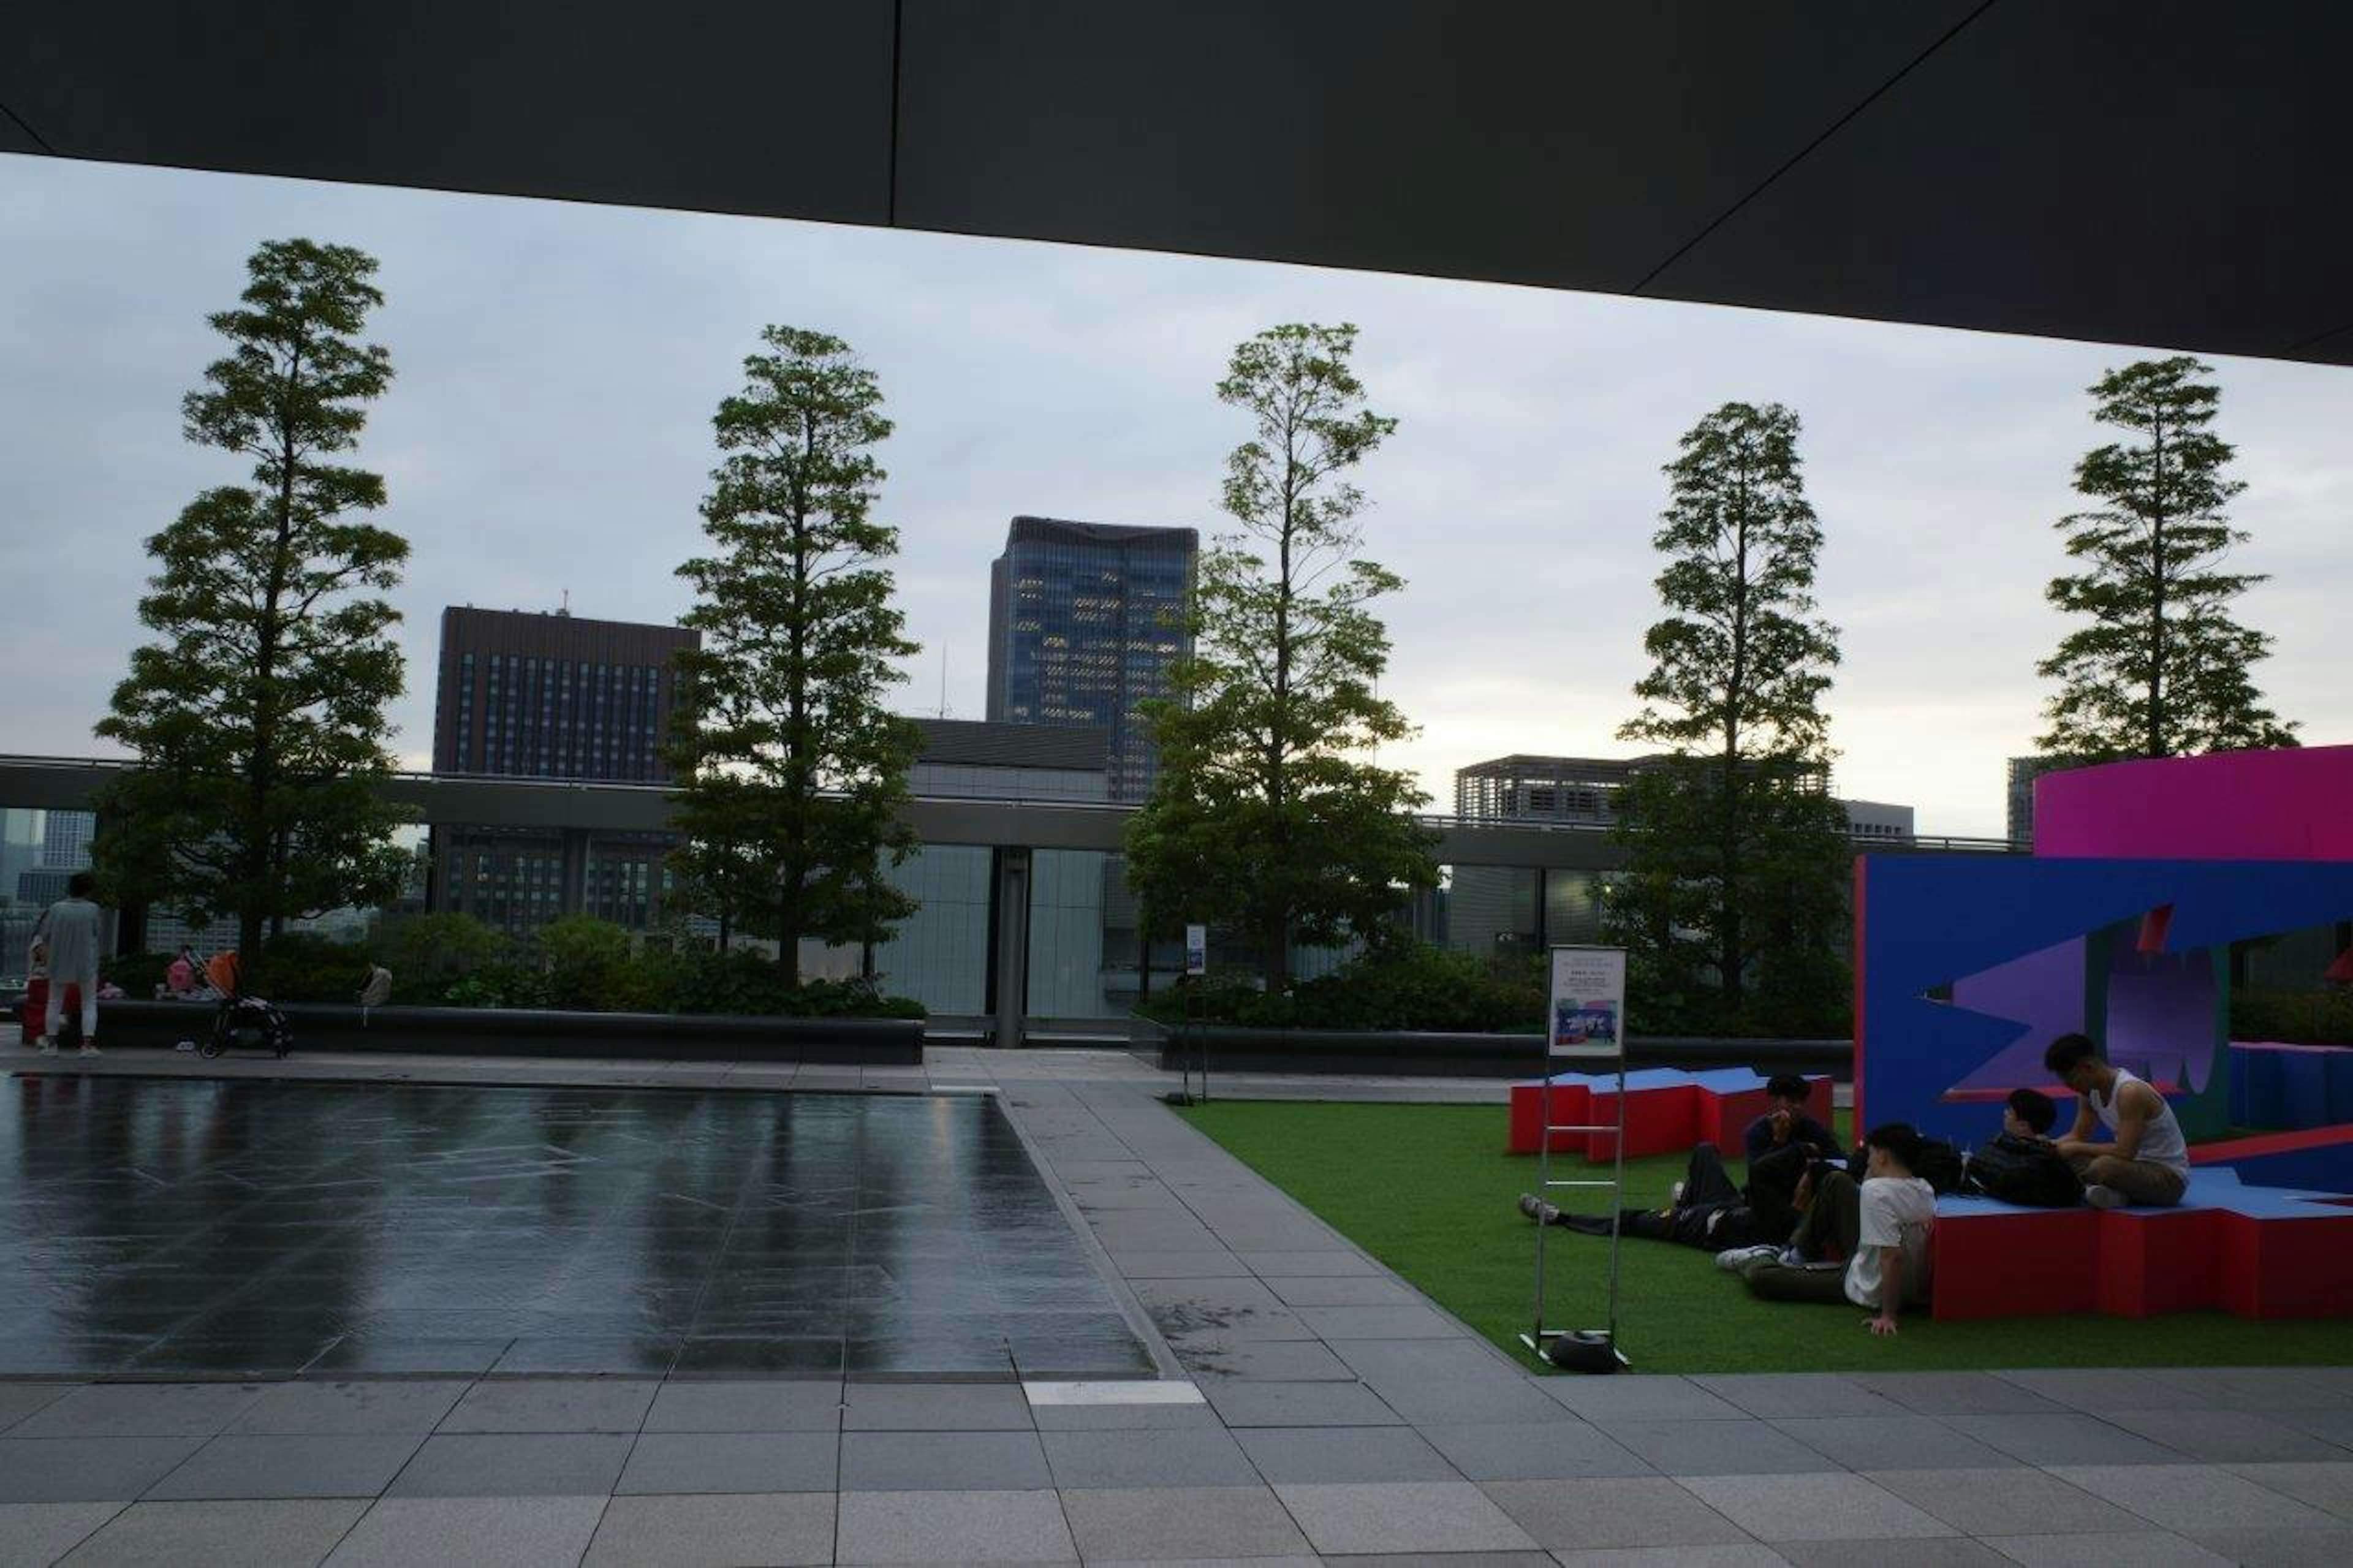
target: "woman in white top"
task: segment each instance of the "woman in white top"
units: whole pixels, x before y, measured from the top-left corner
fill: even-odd
[[[2186,1141],[2172,1109],[2154,1088],[2136,1075],[2102,1061],[2088,1037],[2072,1033],[2056,1038],[2045,1052],[2045,1067],[2080,1098],[2073,1130],[2053,1145],[2085,1183],[2085,1201],[2103,1209],[2136,1205],[2168,1207],[2180,1203],[2190,1179]],[[2114,1141],[2103,1143],[2090,1138],[2095,1125],[2105,1126]]]

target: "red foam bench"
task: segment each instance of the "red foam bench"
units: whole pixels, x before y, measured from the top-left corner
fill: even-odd
[[[1626,1157],[1686,1152],[1702,1141],[1714,1142],[1728,1159],[1742,1159],[1745,1129],[1768,1108],[1764,1079],[1742,1069],[1719,1069],[1696,1073],[1656,1068],[1629,1074],[1625,1105]],[[1584,1154],[1588,1160],[1610,1160],[1615,1150],[1618,1099],[1615,1076],[1568,1074],[1555,1078],[1549,1100],[1552,1125],[1600,1127],[1602,1131],[1554,1133],[1550,1152]],[[1545,1117],[1542,1081],[1514,1083],[1510,1091],[1507,1135],[1508,1152],[1533,1153],[1537,1150]],[[1833,1118],[1832,1081],[1827,1075],[1809,1077],[1808,1113],[1827,1127]]]
[[[1983,1199],[1942,1199],[1933,1238],[1932,1317],[1943,1321],[2095,1312],[2134,1318],[2218,1309],[2243,1318],[2270,1319],[2353,1314],[2353,1201],[2291,1190],[2242,1186],[2228,1170],[2201,1170],[2194,1179],[2191,1202],[2174,1208],[2028,1210]]]

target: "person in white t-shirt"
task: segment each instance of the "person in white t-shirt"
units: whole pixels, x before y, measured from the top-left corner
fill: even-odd
[[[1844,1259],[1843,1266],[1793,1262],[1760,1256],[1743,1264],[1739,1271],[1753,1294],[1767,1300],[1846,1302],[1875,1310],[1866,1325],[1873,1334],[1894,1334],[1901,1306],[1926,1301],[1931,1283],[1929,1241],[1935,1220],[1935,1193],[1928,1183],[1912,1173],[1920,1152],[1920,1137],[1910,1125],[1892,1122],[1867,1134],[1868,1163],[1861,1184],[1844,1171],[1829,1171],[1820,1177],[1792,1248],[1796,1257]]]
[[[2087,1036],[2068,1033],[2053,1040],[2045,1052],[2045,1067],[2080,1098],[2072,1131],[2054,1144],[2085,1184],[2085,1202],[2104,1209],[2133,1205],[2170,1207],[2182,1202],[2191,1174],[2183,1131],[2170,1106],[2153,1087],[2130,1071],[2105,1063]],[[2102,1143],[2090,1138],[2096,1126],[2105,1126],[2114,1142]]]

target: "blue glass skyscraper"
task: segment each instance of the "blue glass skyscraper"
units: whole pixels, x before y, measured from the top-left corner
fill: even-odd
[[[1098,524],[1022,516],[1012,519],[1005,552],[992,565],[987,719],[997,721],[1108,730],[1110,792],[1114,800],[1140,800],[1151,793],[1157,758],[1138,709],[1144,700],[1168,695],[1168,669],[1191,646],[1182,623],[1199,547],[1193,529]]]

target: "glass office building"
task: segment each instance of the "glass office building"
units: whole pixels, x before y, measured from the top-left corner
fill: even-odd
[[[1191,646],[1183,623],[1198,550],[1198,534],[1191,529],[1097,524],[1021,516],[1011,521],[1005,552],[993,563],[987,719],[1001,722],[1103,729],[1109,732],[1111,798],[1138,802],[1149,795],[1156,773],[1156,756],[1139,709],[1143,701],[1168,695],[1168,669]]]

